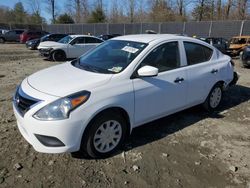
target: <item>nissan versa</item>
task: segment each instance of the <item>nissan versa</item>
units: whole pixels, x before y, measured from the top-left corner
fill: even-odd
[[[37,151],[46,153],[81,152],[88,154],[91,158],[107,157],[116,151],[135,127],[201,103],[207,110],[212,111],[219,106],[223,96],[223,91],[231,85],[237,82],[238,76],[234,71],[231,59],[212,46],[200,40],[175,35],[155,34],[153,35],[131,35],[118,37],[107,41],[75,60],[51,67],[33,74],[22,81],[14,96],[13,106],[19,130],[24,137]]]

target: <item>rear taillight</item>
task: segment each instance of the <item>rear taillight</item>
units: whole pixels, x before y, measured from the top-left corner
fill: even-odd
[[[235,66],[235,64],[233,60],[230,61],[230,62],[233,67]]]

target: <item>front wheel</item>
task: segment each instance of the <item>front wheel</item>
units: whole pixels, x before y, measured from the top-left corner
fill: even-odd
[[[97,117],[90,125],[90,127],[86,134],[84,134],[85,138],[82,138],[82,149],[80,150],[84,150],[90,157],[95,158],[105,158],[116,152],[123,143],[124,142],[127,130],[126,122],[124,118],[119,114],[108,112],[110,113],[104,113]]]
[[[220,84],[216,84],[211,90],[206,100],[203,104],[204,108],[208,111],[212,111],[216,110],[219,106],[222,100],[223,94],[222,85]]]
[[[52,54],[52,59],[55,61],[62,61],[66,60],[66,56],[65,52],[61,51],[54,51]]]

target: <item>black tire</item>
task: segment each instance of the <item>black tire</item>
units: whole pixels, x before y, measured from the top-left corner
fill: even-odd
[[[65,52],[64,52],[60,50],[56,50],[58,51],[54,51],[52,54],[52,59],[55,61],[62,61],[66,60],[66,56]]]
[[[4,38],[0,38],[0,43],[5,43],[5,39]]]
[[[82,151],[92,158],[105,158],[110,156],[116,152],[122,145],[124,143],[127,131],[126,121],[120,114],[113,112],[106,112],[97,116],[88,127],[85,134],[83,136],[82,141],[81,148],[79,152],[83,152]],[[102,152],[98,151],[98,146],[95,146],[94,142],[94,138],[98,133],[98,129],[108,121],[115,121],[119,123],[121,127],[121,136],[114,148],[109,151],[105,152]],[[111,126],[116,126],[116,124],[115,124]],[[107,147],[110,147],[110,143],[108,144],[109,146]]]
[[[204,103],[203,102],[203,106],[208,112],[212,112],[219,108],[220,105],[223,97],[223,85],[220,83],[216,83],[218,84],[214,85],[206,99]],[[219,93],[216,92],[219,92],[220,93],[220,97],[218,94],[218,96],[214,95]],[[217,98],[216,99],[218,100],[213,101],[213,99]]]

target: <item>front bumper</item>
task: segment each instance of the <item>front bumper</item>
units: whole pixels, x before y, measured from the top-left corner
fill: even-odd
[[[33,44],[26,43],[26,47],[29,49],[36,49],[36,46],[38,45],[31,43]]]
[[[227,55],[234,56],[238,56],[240,52],[240,49],[227,49],[226,52]]]
[[[51,57],[51,53],[52,49],[42,48],[44,49],[39,49],[39,51],[40,55],[44,57],[49,58]]]
[[[36,151],[44,153],[59,153],[79,151],[81,140],[83,131],[85,128],[83,120],[76,119],[70,118],[65,120],[55,121],[41,121],[36,119],[32,117],[32,113],[28,111],[23,117],[16,108],[17,107],[13,104],[14,113],[17,121],[18,128],[23,137],[31,144]],[[57,138],[53,140],[43,140],[47,138],[45,137],[52,138]],[[60,142],[55,143],[56,140]],[[62,143],[59,146],[58,143]]]

